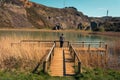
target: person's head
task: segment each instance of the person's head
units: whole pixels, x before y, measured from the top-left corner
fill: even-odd
[[[63,36],[63,32],[61,35]]]

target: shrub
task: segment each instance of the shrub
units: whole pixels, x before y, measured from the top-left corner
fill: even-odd
[[[105,30],[106,29],[102,26],[101,26],[97,29],[101,32],[104,32]]]

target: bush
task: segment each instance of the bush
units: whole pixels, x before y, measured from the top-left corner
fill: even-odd
[[[104,32],[105,30],[106,29],[102,26],[101,26],[97,29],[101,32]]]

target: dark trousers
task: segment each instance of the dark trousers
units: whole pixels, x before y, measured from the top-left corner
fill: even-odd
[[[60,42],[60,47],[63,47],[63,43],[65,42],[61,41]]]

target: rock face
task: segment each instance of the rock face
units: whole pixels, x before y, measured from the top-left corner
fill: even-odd
[[[89,26],[89,18],[86,16],[82,14],[84,13],[77,11],[77,9],[73,7],[68,7],[61,9],[48,7],[38,4],[31,2],[27,0],[2,0],[4,1],[0,3],[0,27],[3,28],[7,27],[8,28],[40,28],[38,29],[45,28],[51,28],[51,29],[57,24],[58,24],[64,29],[78,28],[79,23],[80,24],[84,25],[84,27]]]
[[[108,15],[108,17],[94,18],[96,17],[90,18],[91,20],[91,27],[93,31],[99,31],[100,28],[101,30],[101,28],[105,30],[103,31],[120,31],[120,17],[109,17]]]

